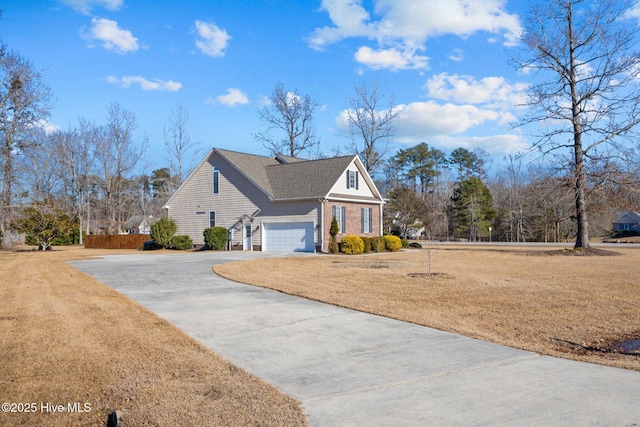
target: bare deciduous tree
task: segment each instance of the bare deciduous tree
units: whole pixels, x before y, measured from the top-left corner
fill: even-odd
[[[349,149],[360,156],[368,172],[372,175],[380,167],[381,161],[388,151],[389,138],[395,135],[395,128],[392,123],[401,110],[394,107],[393,97],[390,98],[388,106],[383,109],[382,104],[386,95],[378,79],[371,82],[363,82],[355,88],[355,96],[347,100],[348,106],[346,112],[351,134],[351,141]]]
[[[193,160],[198,154],[198,144],[193,142],[189,134],[189,125],[188,127],[189,116],[188,112],[182,103],[178,103],[175,109],[172,108],[163,129],[164,133],[164,139],[169,166],[171,172],[172,184],[174,190],[180,186],[193,167]]]
[[[81,117],[77,129],[64,132],[56,132],[50,137],[53,141],[52,156],[61,167],[58,174],[64,185],[64,196],[70,206],[69,211],[78,219],[80,232],[85,225],[88,233],[90,220],[90,199],[93,182],[92,175],[94,164],[93,147],[97,132],[96,125]],[[83,244],[82,231],[79,235],[79,243]]]
[[[116,224],[117,232],[121,232],[121,226],[125,219],[123,209],[129,176],[142,156],[146,145],[146,138],[141,145],[136,144],[133,138],[133,133],[137,127],[137,121],[135,114],[122,108],[118,103],[111,103],[108,110],[107,123],[102,136],[97,139],[98,146],[95,151],[102,166],[103,184],[106,197],[107,208],[112,222]]]
[[[15,160],[29,140],[29,134],[49,113],[50,89],[45,83],[40,73],[36,71],[31,63],[16,53],[8,51],[4,44],[0,44],[0,155],[2,166],[2,193],[0,203],[0,235],[4,247],[11,247],[11,239],[7,236],[11,219],[15,178]]]
[[[60,174],[64,169],[57,156],[53,155],[56,144],[56,136],[62,132],[48,133],[44,128],[33,128],[29,134],[29,142],[21,145],[21,158],[15,168],[20,186],[30,203],[51,203],[61,189],[64,190],[64,183],[60,178]]]
[[[534,81],[529,90],[529,113],[521,119],[520,125],[542,124],[541,131],[536,134],[536,146],[545,154],[560,149],[571,150],[570,168],[574,181],[577,234],[575,248],[589,249],[589,225],[587,217],[586,184],[586,159],[600,155],[608,156],[620,150],[619,144],[633,135],[634,128],[640,121],[640,56],[637,52],[637,26],[629,19],[630,1],[608,0],[595,1],[571,0],[551,0],[534,6],[521,39],[527,49],[525,57],[516,60],[518,68],[535,72]]]
[[[284,154],[295,158],[302,152],[310,149],[319,144],[313,116],[319,105],[317,101],[309,95],[299,95],[297,89],[290,91],[285,90],[283,83],[278,83],[275,88],[270,98],[271,104],[259,112],[260,119],[267,123],[270,129],[266,132],[255,134],[255,139],[261,143],[274,154]],[[268,133],[272,129],[278,129],[285,133],[285,138],[274,137]]]

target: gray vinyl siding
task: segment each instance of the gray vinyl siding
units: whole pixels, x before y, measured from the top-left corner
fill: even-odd
[[[168,208],[168,216],[176,220],[178,227],[177,234],[185,234],[190,236],[195,244],[204,244],[203,233],[205,228],[209,227],[209,211],[216,211],[216,225],[229,228],[239,221],[243,215],[251,215],[258,209],[258,205],[263,204],[268,200],[266,196],[235,169],[214,153],[208,160],[199,166],[174,196]],[[213,166],[218,166],[219,174],[219,194],[213,194]],[[240,241],[242,237],[239,225],[233,236]]]
[[[320,219],[319,214],[321,205],[319,201],[311,200],[307,201],[269,203],[256,219],[259,223],[290,222],[314,222],[314,240],[316,246],[320,246],[318,224],[320,224]],[[262,230],[260,233],[260,240],[262,237]]]
[[[209,225],[209,212],[216,211],[216,225],[228,228],[234,227],[234,244],[242,246],[243,232],[242,226],[243,215],[252,216],[256,211],[261,210],[255,217],[252,226],[253,246],[261,246],[262,222],[278,222],[311,221],[318,225],[320,203],[316,201],[288,202],[272,202],[264,192],[237,170],[214,152],[208,159],[199,166],[179,189],[171,200],[168,209],[168,215],[177,222],[178,229],[177,234],[189,235],[195,244],[204,244],[203,232]],[[219,194],[213,194],[213,166],[219,167]],[[315,239],[318,243],[318,233],[316,228]]]

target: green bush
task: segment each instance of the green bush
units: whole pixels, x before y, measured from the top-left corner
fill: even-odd
[[[334,216],[331,223],[330,229],[330,233],[329,252],[333,254],[339,252],[339,247],[338,243],[336,239],[336,235],[338,234],[339,230],[337,222],[336,217]]]
[[[228,240],[228,230],[224,227],[215,226],[217,227],[211,227],[204,230],[203,234],[205,245],[208,249],[218,250],[222,250],[226,247]]]
[[[402,244],[401,240],[398,236],[390,235],[386,235],[381,238],[383,239],[385,249],[388,251],[394,252],[398,251],[402,248]]]
[[[171,245],[172,245],[174,249],[181,250],[188,250],[193,248],[193,242],[191,238],[189,236],[185,235],[175,235],[171,240]]]
[[[402,248],[409,248],[409,241],[406,239],[401,239]]]
[[[363,252],[366,253],[370,252],[371,250],[371,238],[362,236],[364,237],[361,237],[362,240],[364,245],[364,249]]]
[[[48,205],[34,205],[25,208],[20,218],[12,222],[12,226],[27,236],[26,240],[28,244],[37,244],[41,250],[49,249],[53,242],[57,239],[62,242],[69,241],[71,245],[73,242],[73,230],[76,225],[73,220],[64,210]]]
[[[371,238],[370,239],[370,251],[373,252],[384,252],[385,250],[385,245],[384,240],[380,237],[373,237]]]
[[[156,223],[151,226],[151,230],[150,234],[152,239],[155,243],[163,248],[167,248],[169,245],[173,236],[174,236],[177,230],[177,226],[176,221],[170,218],[164,217],[159,219]]]
[[[341,249],[344,253],[353,255],[358,254],[362,254],[364,251],[364,244],[362,240],[359,236],[349,235],[344,237],[341,241]]]
[[[79,242],[79,236],[78,229],[79,228],[75,227],[72,232],[57,237],[52,240],[51,246],[68,246],[76,244]],[[37,238],[31,234],[27,234],[25,237],[25,243],[28,245],[35,246],[39,245]],[[87,235],[83,230],[83,236]]]

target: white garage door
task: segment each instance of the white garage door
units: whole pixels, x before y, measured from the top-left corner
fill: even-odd
[[[274,251],[289,251],[312,252],[315,250],[314,234],[314,224],[311,222],[296,222],[292,223],[263,223],[264,235],[263,250]]]

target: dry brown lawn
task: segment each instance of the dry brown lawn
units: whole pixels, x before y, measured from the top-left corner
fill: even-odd
[[[215,266],[215,272],[227,278],[353,309],[385,316],[539,353],[631,369],[640,370],[640,354],[620,354],[606,350],[609,345],[620,340],[640,338],[640,281],[637,274],[640,261],[640,247],[615,247],[616,256],[578,256],[560,248],[546,249],[436,245],[431,254],[433,275],[428,277],[428,250],[414,250],[391,254],[354,256],[328,255],[283,259],[266,259],[231,263]]]
[[[108,413],[116,409],[125,411],[123,426],[187,426],[307,425],[298,403],[263,381],[237,368],[162,319],[103,284],[67,265],[65,260],[90,256],[127,252],[57,248],[50,252],[0,251],[0,400],[16,404],[13,409],[35,409],[35,413],[0,413],[0,426],[105,426]],[[65,412],[47,413],[46,404],[63,405]],[[66,413],[69,404],[79,403],[83,413]]]

